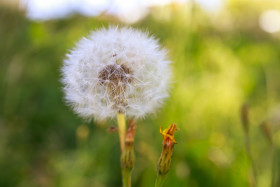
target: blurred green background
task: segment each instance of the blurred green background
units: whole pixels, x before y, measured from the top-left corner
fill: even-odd
[[[280,118],[280,32],[270,33],[263,30],[259,23],[261,14],[269,9],[280,10],[280,1],[227,0],[224,8],[216,12],[206,12],[197,4],[189,2],[182,5],[173,4],[162,7],[152,8],[148,16],[132,26],[141,30],[146,30],[159,39],[161,44],[168,49],[170,58],[173,62],[173,83],[170,97],[156,116],[150,116],[137,122],[136,141],[135,140],[136,162],[131,183],[136,187],[146,187],[153,186],[156,176],[156,166],[161,150],[162,137],[159,132],[160,125],[165,128],[174,121],[181,130],[174,135],[178,143],[175,147],[170,173],[164,186],[219,187],[239,187],[251,185],[252,173],[250,161],[246,155],[244,141],[244,134],[240,118],[240,107],[245,102],[250,105],[250,129],[252,152],[258,175],[257,182],[260,187],[270,186],[272,161],[272,150],[259,127],[262,121],[267,121],[272,131],[275,144],[279,146],[280,138],[279,126]],[[121,186],[120,162],[120,153],[117,133],[107,133],[108,126],[116,126],[116,120],[100,124],[85,121],[72,112],[70,108],[64,103],[60,71],[65,55],[81,37],[85,36],[92,30],[111,24],[125,25],[113,17],[104,15],[96,17],[84,17],[76,14],[66,18],[46,21],[33,21],[26,18],[25,13],[2,5],[0,9],[0,187],[47,187],[51,186],[64,187],[90,186],[97,187],[114,187]]]

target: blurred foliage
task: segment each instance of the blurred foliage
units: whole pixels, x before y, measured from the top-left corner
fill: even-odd
[[[161,8],[153,8],[147,18],[132,26],[148,31],[159,39],[163,46],[168,48],[174,74],[171,96],[157,116],[151,116],[137,122],[136,143],[136,163],[132,179],[133,186],[138,187],[154,186],[157,160],[160,154],[162,137],[159,132],[159,126],[167,127],[171,122],[176,122],[181,130],[175,135],[178,143],[175,147],[172,165],[165,186],[219,186],[236,187],[249,186],[252,173],[250,163],[246,155],[244,145],[244,137],[238,111],[245,101],[251,106],[250,115],[251,125],[250,130],[252,146],[252,155],[257,165],[258,179],[258,186],[270,186],[271,162],[273,153],[258,127],[262,121],[267,120],[271,127],[276,143],[279,147],[280,93],[280,54],[280,33],[270,34],[261,30],[258,23],[259,16],[265,10],[271,8],[280,8],[280,4],[275,1],[227,1],[226,7],[220,11],[208,14],[196,5],[187,4],[179,6],[175,4]],[[60,80],[60,70],[65,55],[81,37],[86,36],[91,30],[112,24],[122,24],[114,19],[103,16],[91,18],[74,15],[69,18],[39,22],[26,19],[24,13],[0,7],[0,164],[0,186],[7,187],[59,186],[64,187],[91,186],[97,187],[108,186],[112,187],[121,186],[119,148],[117,133],[107,133],[107,127],[117,124],[115,120],[100,124],[85,121],[77,116],[64,103]]]

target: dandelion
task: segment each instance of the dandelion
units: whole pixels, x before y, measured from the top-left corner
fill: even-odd
[[[104,28],[93,32],[86,38],[81,39],[70,52],[65,60],[62,70],[65,98],[67,102],[74,110],[78,114],[83,117],[89,119],[102,120],[117,116],[119,137],[122,152],[125,152],[125,137],[126,133],[125,116],[130,117],[135,119],[143,117],[147,114],[155,113],[162,104],[164,99],[168,96],[168,88],[170,77],[170,62],[167,58],[166,51],[159,46],[157,40],[147,34],[131,28],[126,28],[110,27],[107,29]]]
[[[129,117],[138,118],[150,113],[154,113],[161,105],[163,101],[168,95],[168,84],[170,77],[169,61],[166,56],[166,51],[159,46],[157,40],[147,34],[131,28],[125,28],[111,27],[108,29],[103,29],[93,32],[86,38],[81,39],[76,46],[67,56],[62,69],[63,77],[62,81],[64,85],[65,97],[67,102],[71,105],[75,112],[83,117],[91,119],[102,120],[115,117],[117,113],[123,113]]]

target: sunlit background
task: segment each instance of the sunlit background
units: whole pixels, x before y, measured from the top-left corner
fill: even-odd
[[[50,187],[54,186],[63,187],[91,186],[96,187],[116,187],[121,185],[118,133],[108,133],[107,128],[117,125],[115,120],[102,123],[88,122],[75,115],[64,102],[63,97],[60,70],[65,55],[81,37],[85,36],[92,30],[111,25],[127,25],[149,32],[160,40],[161,45],[168,49],[170,58],[173,62],[173,83],[169,98],[156,116],[149,116],[137,122],[135,149],[136,153],[136,162],[132,178],[132,186],[143,187],[153,186],[155,180],[157,160],[160,154],[162,138],[159,132],[160,126],[165,127],[175,121],[181,130],[174,135],[178,143],[175,147],[170,173],[164,186],[208,187],[213,186],[241,187],[252,186],[254,180],[251,161],[246,154],[243,129],[240,118],[240,109],[243,103],[250,105],[250,132],[252,157],[257,171],[257,186],[262,187],[271,186],[272,172],[276,173],[276,186],[280,184],[280,154],[276,152],[276,156],[273,162],[273,155],[280,145],[280,1],[274,0],[128,0],[0,0],[0,7],[0,187]],[[267,130],[262,130],[261,126],[262,122],[267,122],[274,145],[267,141]]]
[[[65,17],[69,15],[74,13],[78,13],[87,16],[96,16],[102,14],[106,14],[115,16],[125,23],[134,23],[142,19],[147,16],[151,7],[163,6],[172,4],[184,4],[188,0],[132,0],[128,1],[124,0],[72,0],[51,0],[47,1],[37,0],[22,0],[21,4],[27,11],[27,16],[32,19],[42,20],[60,18]],[[203,0],[196,1],[204,8],[210,11],[217,10],[222,7],[223,1],[221,0],[215,0],[211,1]]]

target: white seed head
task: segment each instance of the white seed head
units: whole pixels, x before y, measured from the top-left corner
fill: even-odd
[[[131,28],[125,28],[111,27],[107,29],[104,28],[93,32],[86,38],[81,39],[73,50],[67,55],[62,70],[64,88],[66,101],[70,104],[77,113],[86,118],[94,118],[98,120],[102,120],[109,117],[114,117],[118,111],[124,113],[128,116],[136,118],[142,117],[146,114],[155,112],[161,106],[163,99],[168,96],[168,88],[170,77],[170,72],[169,61],[166,56],[166,51],[159,46],[157,40],[147,34]]]

